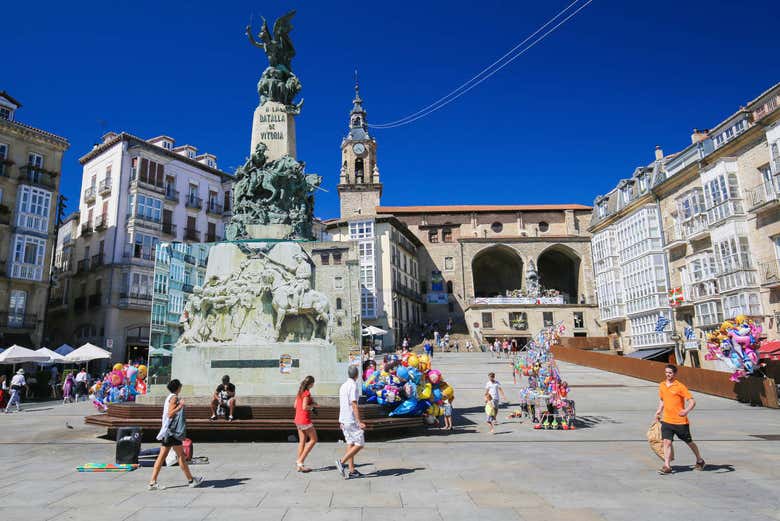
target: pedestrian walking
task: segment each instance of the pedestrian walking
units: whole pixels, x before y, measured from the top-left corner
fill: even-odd
[[[178,397],[183,384],[177,379],[173,379],[167,385],[169,394],[165,401],[162,418],[162,427],[156,438],[161,441],[162,446],[154,465],[152,473],[151,480],[148,485],[148,490],[160,490],[165,488],[156,481],[169,452],[172,448],[178,457],[178,463],[187,480],[190,488],[198,487],[203,481],[203,477],[193,477],[187,463],[183,448],[183,442],[186,437],[186,421],[184,413],[185,403]]]
[[[497,412],[497,408],[491,395],[489,391],[486,391],[484,398],[485,398],[485,404],[486,422],[489,426],[490,432],[491,434],[495,434],[494,427],[496,423]]]
[[[354,457],[365,446],[364,435],[365,424],[361,421],[358,405],[360,392],[356,382],[358,375],[358,369],[354,366],[348,366],[348,379],[341,386],[339,392],[339,423],[347,445],[346,452],[342,458],[336,460],[336,467],[345,480],[363,475],[355,469]]]
[[[6,375],[2,374],[0,377],[0,408],[4,409],[6,405],[6,401],[8,400],[9,388]]]
[[[309,375],[304,378],[299,387],[295,403],[295,410],[296,412],[294,422],[298,431],[299,443],[296,463],[297,471],[305,473],[311,472],[312,469],[305,466],[305,460],[316,444],[318,440],[316,430],[313,425],[310,415],[317,405],[311,397],[311,389],[313,388],[315,381],[314,377]]]
[[[453,410],[452,402],[454,401],[454,397],[452,398],[444,398],[443,402],[444,422],[444,430],[452,430],[453,428],[452,420]]]
[[[490,395],[492,401],[495,409],[496,414],[494,416],[497,418],[500,403],[499,396],[506,401],[506,397],[500,382],[495,379],[495,373],[492,372],[488,374],[488,381],[485,386],[486,393]]]
[[[84,397],[86,400],[88,392],[87,389],[87,384],[88,376],[85,368],[83,366],[75,377],[75,401],[78,402],[80,397]]]
[[[696,402],[686,386],[676,378],[677,372],[677,367],[671,363],[665,366],[665,380],[659,383],[659,404],[655,414],[655,419],[661,422],[661,435],[663,443],[664,457],[664,464],[658,473],[665,475],[672,473],[671,462],[673,455],[673,439],[675,435],[689,446],[696,458],[694,470],[703,470],[706,462],[702,459],[699,449],[692,439],[688,416],[695,406]]]
[[[59,375],[59,371],[55,363],[51,365],[50,371],[50,375],[49,384],[50,388],[51,398],[56,399],[58,398],[58,389]]]
[[[24,375],[24,369],[20,368],[14,376],[12,377],[10,387],[10,397],[5,409],[5,413],[9,413],[12,405],[16,405],[16,411],[20,413],[20,406],[21,392],[27,385]]]
[[[72,372],[68,372],[65,377],[62,387],[63,400],[63,404],[69,403],[73,403],[74,400],[73,395],[75,391],[75,381]]]
[[[424,347],[425,354],[427,354],[431,359],[433,356],[433,346],[430,341],[426,339],[423,347]]]

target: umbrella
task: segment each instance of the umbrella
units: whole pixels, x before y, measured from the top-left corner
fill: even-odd
[[[67,355],[65,357],[66,362],[73,363],[86,362],[98,359],[111,359],[111,353],[91,343],[86,343]]]
[[[45,347],[43,347],[35,351],[36,353],[48,356],[50,360],[47,360],[47,363],[65,363],[65,357],[62,355]]]
[[[155,348],[153,347],[149,349],[149,355],[152,356],[171,357],[172,355],[172,351],[167,349],[161,348]]]
[[[74,348],[67,344],[62,344],[62,345],[58,347],[55,351],[57,353],[63,356],[65,356],[74,351]]]
[[[13,345],[0,354],[0,364],[12,364],[32,362],[45,362],[49,361],[49,356],[44,354],[38,353],[34,351],[18,345]]]
[[[387,334],[387,331],[375,326],[369,326],[363,328],[362,332],[363,336],[379,336]]]

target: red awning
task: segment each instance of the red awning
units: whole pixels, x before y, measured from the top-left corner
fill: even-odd
[[[771,341],[766,341],[762,343],[758,351],[759,358],[762,359],[776,360],[780,360],[780,340],[773,340]]]

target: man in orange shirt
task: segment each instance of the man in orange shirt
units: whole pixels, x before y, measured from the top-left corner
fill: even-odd
[[[700,454],[698,447],[693,441],[691,436],[688,415],[695,406],[695,402],[687,387],[676,379],[677,366],[670,364],[665,366],[665,380],[659,383],[659,396],[660,400],[658,408],[655,414],[655,419],[661,421],[661,426],[664,454],[664,464],[658,473],[665,475],[672,473],[671,462],[673,455],[672,441],[675,435],[689,446],[696,457],[695,470],[703,470],[705,463]]]

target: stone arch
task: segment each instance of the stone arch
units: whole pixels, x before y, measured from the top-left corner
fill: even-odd
[[[475,297],[486,297],[505,296],[506,291],[521,289],[523,278],[523,261],[518,252],[509,246],[499,244],[488,247],[478,252],[472,260],[472,272]]]
[[[579,275],[581,259],[578,253],[568,246],[561,244],[554,244],[545,249],[538,257],[537,266],[541,284],[544,289],[555,289],[568,296],[570,304],[578,302],[579,284]]]

